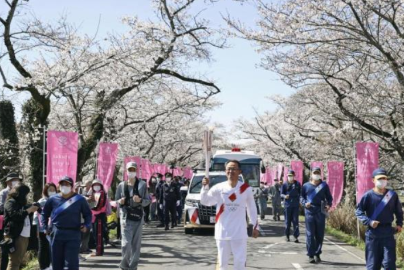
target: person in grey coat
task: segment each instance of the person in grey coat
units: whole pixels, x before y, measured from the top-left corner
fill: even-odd
[[[118,185],[115,196],[115,200],[118,202],[120,210],[121,232],[122,259],[119,267],[124,270],[136,270],[139,262],[141,244],[142,232],[144,219],[143,218],[143,207],[144,207],[150,204],[150,200],[146,182],[143,181],[137,178],[137,164],[134,162],[129,162],[126,166],[127,170],[128,180],[127,182],[122,182]]]
[[[257,198],[259,209],[260,216],[261,220],[264,220],[265,218],[265,213],[267,209],[267,204],[269,193],[269,191],[264,182],[262,182],[260,183],[260,187],[258,190],[257,194]]]
[[[272,202],[273,214],[273,218],[276,222],[276,220],[280,221],[280,217],[282,209],[281,202],[281,186],[278,179],[275,178],[274,180],[274,184],[270,189],[270,195]]]

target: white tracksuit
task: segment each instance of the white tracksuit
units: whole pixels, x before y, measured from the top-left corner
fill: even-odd
[[[208,185],[204,186],[201,191],[201,204],[208,206],[216,205],[216,214],[215,237],[217,243],[219,259],[220,270],[226,270],[228,265],[230,254],[232,251],[234,259],[234,270],[246,270],[247,242],[248,237],[247,232],[246,210],[254,228],[258,228],[258,221],[256,205],[254,199],[252,188],[245,184],[239,182],[235,188],[231,187],[228,181],[217,184],[210,189]]]

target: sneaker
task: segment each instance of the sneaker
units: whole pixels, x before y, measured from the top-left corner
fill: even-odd
[[[316,255],[315,258],[315,262],[318,263],[322,261],[319,255]]]
[[[277,217],[275,216],[273,216],[273,220],[276,221],[277,221]]]
[[[295,243],[300,243],[298,239],[299,238],[295,238],[295,242],[294,240]]]
[[[314,258],[315,257],[309,257],[309,263],[315,263],[316,262]]]
[[[290,242],[290,238],[288,237],[285,238],[286,242]]]
[[[79,261],[82,262],[86,261],[87,259],[84,257],[80,255],[79,256]]]
[[[165,229],[166,231],[169,230],[169,226],[165,226]]]

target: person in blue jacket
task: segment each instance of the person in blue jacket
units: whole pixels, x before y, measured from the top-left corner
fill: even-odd
[[[293,170],[289,170],[288,175],[288,181],[282,185],[281,190],[281,196],[284,200],[285,228],[285,233],[286,241],[289,242],[290,240],[290,232],[291,224],[293,224],[293,235],[295,239],[294,243],[299,243],[298,238],[300,234],[299,229],[299,208],[300,204],[299,202],[301,190],[301,184],[295,180],[295,173]]]
[[[79,252],[81,240],[81,232],[84,233],[91,228],[91,222],[92,214],[86,199],[80,195],[73,192],[73,182],[72,178],[66,176],[59,180],[59,188],[61,193],[53,196],[48,199],[43,209],[41,219],[45,230],[51,239],[52,270],[79,270]],[[84,224],[80,223],[82,215],[84,219]],[[50,220],[51,225],[48,225]]]
[[[357,218],[367,227],[365,243],[366,241],[366,266],[367,270],[380,270],[383,265],[383,269],[396,270],[396,242],[394,238],[394,232],[402,232],[403,216],[402,206],[398,196],[393,190],[386,188],[388,181],[388,174],[384,169],[378,168],[372,174],[375,187],[364,194],[357,206],[356,213]],[[396,216],[396,228],[391,226]]]
[[[310,181],[304,184],[302,188],[300,200],[301,204],[305,207],[306,242],[307,253],[310,263],[316,263],[321,262],[320,254],[322,253],[322,246],[324,237],[326,213],[332,205],[333,199],[328,185],[321,178],[321,169],[317,167],[312,169]]]

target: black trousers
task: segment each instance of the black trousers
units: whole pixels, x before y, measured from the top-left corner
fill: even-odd
[[[159,201],[158,201],[157,206],[157,215],[159,220],[161,224],[164,224],[165,215],[164,212],[164,208],[162,209],[160,209],[160,204],[164,203]]]
[[[49,267],[51,262],[51,253],[50,244],[47,238],[46,239],[46,234],[42,232],[39,232],[38,245],[38,262],[39,260],[40,269],[45,269]]]
[[[1,265],[0,270],[7,270],[9,259],[8,249],[2,249]],[[3,234],[4,236],[4,230],[0,230],[0,239],[2,240],[4,239]]]
[[[148,206],[144,207],[143,206],[144,212],[144,220],[145,222],[149,222],[150,212],[150,203]]]
[[[165,219],[165,224],[167,227],[171,219],[171,224],[175,224],[177,220],[176,203],[176,201],[165,201],[164,207]],[[171,214],[171,218],[170,220],[170,216]]]

